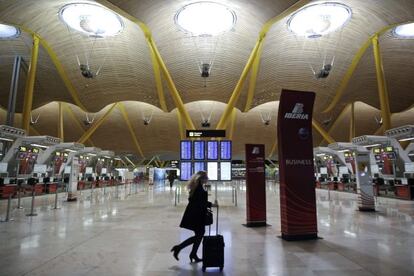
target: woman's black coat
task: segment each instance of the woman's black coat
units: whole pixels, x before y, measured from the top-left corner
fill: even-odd
[[[201,183],[196,188],[192,196],[189,197],[189,202],[186,208],[179,227],[195,231],[203,231],[205,227],[205,218],[208,206],[210,208],[212,204],[207,200],[208,194],[203,188]]]

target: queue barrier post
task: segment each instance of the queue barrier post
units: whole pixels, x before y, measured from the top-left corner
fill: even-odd
[[[38,216],[36,215],[38,214],[34,213],[34,209],[35,193],[35,184],[33,184],[32,187],[32,197],[31,206],[31,210],[29,214],[26,214],[26,216]]]
[[[21,185],[18,184],[17,187],[17,194],[18,200],[17,209],[23,209],[23,207],[21,205]]]
[[[58,207],[58,183],[56,183],[55,195],[55,199],[54,208],[52,209],[58,210],[56,209],[60,209],[62,208]]]
[[[7,204],[6,217],[5,219],[0,221],[1,222],[7,222],[15,220],[11,218],[10,217],[11,201],[12,195],[13,194],[9,194],[8,200]]]

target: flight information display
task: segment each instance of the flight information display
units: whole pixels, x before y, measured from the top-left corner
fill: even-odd
[[[194,141],[194,160],[204,160],[205,158],[205,141]]]
[[[196,173],[200,171],[206,171],[206,167],[205,162],[194,162],[194,173]]]
[[[191,141],[183,140],[180,144],[180,156],[182,160],[191,160],[192,158],[192,143]]]
[[[190,180],[190,179],[192,175],[192,162],[181,162],[180,165],[180,179],[181,181],[185,181]]]
[[[230,141],[221,141],[220,144],[220,159],[223,160],[231,160],[232,158],[232,142]]]
[[[208,179],[212,181],[217,181],[218,179],[218,162],[208,162],[207,165],[207,171]]]
[[[231,181],[231,162],[221,162],[220,165],[220,180],[223,181]]]
[[[218,141],[207,141],[207,159],[210,160],[217,160],[218,158]]]

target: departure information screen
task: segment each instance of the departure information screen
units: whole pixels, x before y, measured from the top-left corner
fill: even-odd
[[[232,145],[231,141],[221,141],[220,144],[220,159],[223,160],[231,160],[232,158]]]
[[[218,158],[218,141],[207,141],[207,159],[210,160],[217,160]]]
[[[194,173],[196,173],[200,171],[206,171],[206,167],[205,162],[194,162]]]
[[[208,162],[207,165],[207,169],[208,179],[213,181],[217,181],[218,179],[218,162]]]
[[[180,180],[185,181],[190,180],[190,179],[192,175],[192,162],[181,162],[180,165]]]
[[[230,181],[231,179],[231,162],[221,162],[220,165],[220,180],[225,181]]]
[[[205,142],[203,141],[194,141],[194,159],[197,160],[204,160],[205,158]]]
[[[180,148],[180,156],[182,160],[191,160],[192,158],[192,143],[191,141],[183,140],[185,141],[181,141]]]

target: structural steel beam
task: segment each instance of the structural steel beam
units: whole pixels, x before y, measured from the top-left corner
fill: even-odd
[[[37,67],[39,48],[39,38],[35,35],[33,35],[33,44],[31,52],[31,56],[28,74],[26,83],[24,101],[23,107],[22,122],[22,129],[26,130],[27,134],[29,132],[30,122],[30,117],[32,108],[35,80]]]
[[[55,53],[46,40],[41,37],[40,35],[24,26],[20,25],[10,24],[17,27],[18,27],[25,32],[30,34],[34,37],[36,37],[39,41],[41,46],[45,49],[55,66],[61,78],[69,92],[75,104],[79,107],[85,111],[87,111],[86,107],[83,105],[79,98],[79,96],[75,88],[69,79],[69,78],[65,71],[63,66],[59,60],[56,53]]]
[[[328,134],[332,134],[331,133],[337,126],[341,120],[341,119],[346,113],[350,107],[350,104],[347,104],[342,110],[338,116],[337,116],[335,120],[331,126],[328,131]],[[321,145],[325,140],[324,138],[323,138],[319,145]]]
[[[60,102],[58,104],[58,113],[59,111],[58,118],[58,138],[62,139],[61,140],[61,142],[64,142],[64,129],[63,112],[63,104],[64,103]]]
[[[231,114],[231,119],[229,135],[229,140],[232,140],[233,138],[234,130],[237,116],[237,112],[236,108],[233,108],[232,115]]]
[[[372,42],[375,61],[376,72],[379,96],[384,130],[388,130],[391,129],[391,115],[389,103],[389,98],[387,88],[384,71],[380,48],[379,46],[378,35],[373,37]]]
[[[322,111],[324,113],[329,112],[336,106],[343,95],[347,87],[349,82],[359,63],[366,51],[372,43],[372,40],[375,36],[378,37],[400,24],[392,24],[381,29],[381,30],[369,37],[358,51],[354,57],[351,64],[341,82],[339,88],[338,88],[334,97],[331,102],[326,109]]]
[[[216,129],[224,129],[231,114],[232,109],[234,108],[240,95],[241,90],[243,86],[249,72],[255,60],[256,59],[260,59],[262,56],[258,55],[259,49],[264,42],[265,37],[272,26],[290,14],[299,9],[310,2],[310,0],[300,0],[280,14],[266,22],[262,28],[256,43],[246,64],[245,68],[244,68],[237,84],[231,96],[227,106],[225,110],[220,119]]]
[[[69,114],[72,118],[73,120],[82,132],[84,132],[86,131],[82,125],[82,124],[76,116],[71,108],[67,105],[63,103],[63,105]],[[93,146],[96,146],[90,137],[87,141]]]
[[[154,54],[159,67],[166,80],[169,91],[173,99],[175,105],[178,109],[182,116],[186,124],[187,129],[196,129],[185,107],[177,89],[167,68],[157,48],[153,39],[152,34],[147,25],[133,16],[129,14],[115,5],[105,0],[101,3],[108,8],[118,13],[132,22],[136,24],[140,27],[143,32],[148,44],[150,50],[150,54]],[[152,66],[157,66],[156,64]]]
[[[186,109],[177,89],[167,68],[154,42],[152,38],[153,37],[147,37],[148,42],[152,49],[158,61],[160,67],[165,79],[166,79],[169,92],[170,92],[175,105],[183,118],[186,124],[186,128],[189,129],[195,129],[195,127],[193,123],[187,110]]]
[[[149,49],[150,49],[150,53],[153,66],[155,83],[156,83],[157,90],[159,101],[161,107],[164,112],[168,112],[168,111],[164,94],[163,85],[161,77],[160,67],[153,49],[152,48],[149,42],[147,41]]]
[[[136,168],[136,165],[126,156],[124,156],[127,161],[135,168]]]
[[[335,140],[331,137],[329,133],[325,131],[319,123],[314,119],[312,121],[312,125],[314,129],[318,131],[318,132],[329,144],[334,143],[335,143]]]
[[[258,51],[251,70],[250,75],[249,85],[247,97],[246,104],[244,111],[245,112],[249,111],[251,107],[254,98],[256,86],[258,72],[259,72],[261,57],[263,49],[263,43],[261,43],[259,47]]]
[[[277,141],[277,136],[276,139],[267,158],[270,159],[271,159],[271,158],[275,152],[278,144]]]
[[[32,126],[30,126],[30,132],[28,133],[29,135],[31,131],[33,133],[34,133],[35,136],[41,136],[41,134]]]
[[[185,139],[185,131],[183,127],[182,117],[180,112],[177,111],[177,115],[178,121],[179,129],[181,140]]]
[[[142,150],[135,133],[131,123],[128,116],[127,112],[123,104],[124,103],[118,103],[118,109],[120,110],[123,117],[126,123],[131,136],[138,153],[140,154],[142,158],[146,158],[145,157]]]
[[[77,142],[82,144],[90,138],[93,134],[106,119],[112,112],[117,105],[117,103],[113,103],[111,106],[101,118],[92,125],[91,126],[81,137]]]
[[[353,101],[351,104],[351,113],[350,126],[350,130],[349,134],[350,134],[349,138],[349,142],[352,142],[352,138],[356,137],[355,136],[356,131],[355,116],[355,104]]]
[[[232,111],[236,104],[241,92],[243,86],[252,65],[256,57],[258,50],[260,46],[263,42],[264,37],[260,37],[258,41],[256,43],[250,56],[238,82],[221,117],[216,127],[216,129],[223,129],[226,127],[228,120],[230,117]]]

